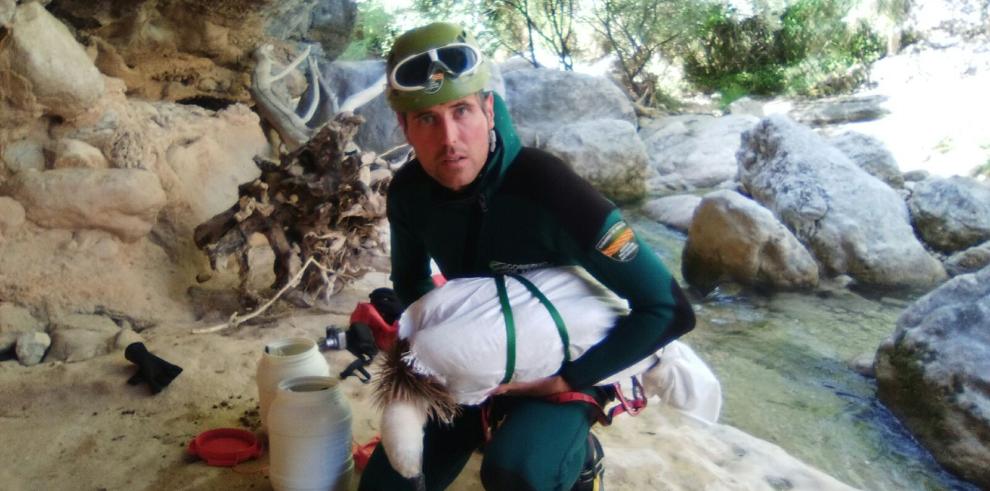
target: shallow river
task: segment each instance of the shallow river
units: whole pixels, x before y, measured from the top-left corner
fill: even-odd
[[[863,377],[850,368],[849,360],[874,351],[893,331],[897,317],[914,298],[869,297],[849,292],[828,295],[780,293],[767,296],[738,292],[717,292],[702,300],[694,300],[699,326],[684,338],[711,365],[722,383],[725,401],[721,421],[785,448],[789,453],[852,486],[868,490],[978,489],[961,481],[939,467],[925,449],[921,447],[877,399],[874,380]],[[656,223],[632,210],[624,213],[644,239],[654,247],[678,279],[685,236]]]

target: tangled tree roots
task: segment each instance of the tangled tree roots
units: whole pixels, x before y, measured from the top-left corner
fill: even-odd
[[[392,173],[387,164],[372,152],[360,153],[351,141],[364,119],[349,113],[340,113],[318,131],[306,144],[287,154],[277,163],[256,157],[255,162],[263,172],[258,179],[240,186],[238,203],[195,228],[194,242],[207,253],[214,271],[218,260],[234,253],[240,261],[241,294],[247,295],[249,237],[256,232],[264,235],[275,254],[275,290],[285,287],[303,264],[316,264],[303,273],[295,290],[304,293],[304,297],[326,300],[350,282],[372,269],[374,259],[386,257],[385,216],[385,195]]]

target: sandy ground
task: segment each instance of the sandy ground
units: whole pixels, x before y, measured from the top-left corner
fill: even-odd
[[[135,368],[119,351],[80,363],[48,363],[26,368],[14,361],[0,362],[0,385],[5,389],[0,404],[0,422],[5,445],[0,446],[0,481],[4,490],[72,489],[77,490],[195,490],[272,489],[267,477],[267,455],[231,468],[212,467],[186,454],[186,446],[199,432],[220,427],[258,428],[255,372],[263,345],[279,338],[300,336],[316,340],[328,324],[345,325],[350,311],[372,287],[386,284],[385,274],[372,274],[334,298],[328,313],[297,311],[274,315],[261,324],[246,325],[212,334],[191,334],[191,330],[205,325],[188,323],[163,324],[141,332],[150,351],[184,369],[183,373],[161,393],[152,396],[145,385],[130,386],[125,383]],[[656,403],[638,417],[621,417],[612,427],[596,429],[606,449],[606,482],[608,490],[681,489],[848,489],[844,485],[790,457],[778,447],[723,425],[706,426]],[[340,384],[352,410],[354,439],[365,442],[377,433],[379,413],[371,404],[371,387],[351,378]],[[481,456],[474,457],[451,490],[481,490],[477,473]],[[354,359],[347,352],[328,352],[331,373],[337,373]]]

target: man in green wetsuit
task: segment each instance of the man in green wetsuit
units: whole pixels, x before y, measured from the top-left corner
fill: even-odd
[[[480,409],[466,406],[451,426],[430,422],[425,433],[423,466],[426,489],[443,490],[455,479],[473,452],[484,444],[481,478],[486,490],[541,490],[600,489],[600,445],[590,445],[589,430],[595,415],[590,404],[550,402],[547,395],[576,391],[599,395],[593,384],[641,360],[694,327],[693,311],[674,279],[649,247],[639,240],[616,208],[558,158],[537,149],[521,147],[503,100],[485,89],[491,69],[470,34],[455,24],[435,23],[407,32],[396,40],[387,62],[388,99],[417,158],[399,169],[389,189],[388,208],[392,241],[392,280],[398,296],[407,306],[432,289],[430,259],[435,260],[446,278],[489,276],[551,266],[578,265],[630,304],[630,313],[619,320],[604,340],[577,359],[564,364],[556,375],[535,382],[502,384],[493,395],[493,411],[500,423],[486,444]],[[362,476],[360,490],[402,490],[413,486],[392,469],[382,448],[378,446]]]

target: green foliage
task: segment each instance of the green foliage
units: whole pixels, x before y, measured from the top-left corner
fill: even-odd
[[[375,1],[366,1],[358,4],[358,10],[356,26],[351,41],[339,58],[343,60],[361,60],[373,58],[384,58],[390,48],[393,41],[400,33],[394,28],[395,20],[391,14],[387,12],[382,3]]]
[[[704,6],[704,20],[697,25],[694,43],[681,55],[688,79],[702,90],[722,92],[724,104],[745,94],[770,95],[785,93],[803,95],[823,95],[850,90],[863,80],[866,66],[883,54],[883,45],[879,37],[863,24],[851,28],[842,21],[852,4],[850,0],[798,0],[786,8],[779,16],[767,15],[740,18],[731,7],[718,4]]]
[[[697,11],[687,7],[688,3],[680,0],[602,0],[594,3],[589,21],[596,32],[603,50],[616,56],[616,67],[623,83],[630,92],[646,104],[651,105],[662,99],[669,100],[658,88],[658,74],[651,72],[650,65],[659,54],[672,51],[672,46],[684,42],[693,22],[689,17]]]

